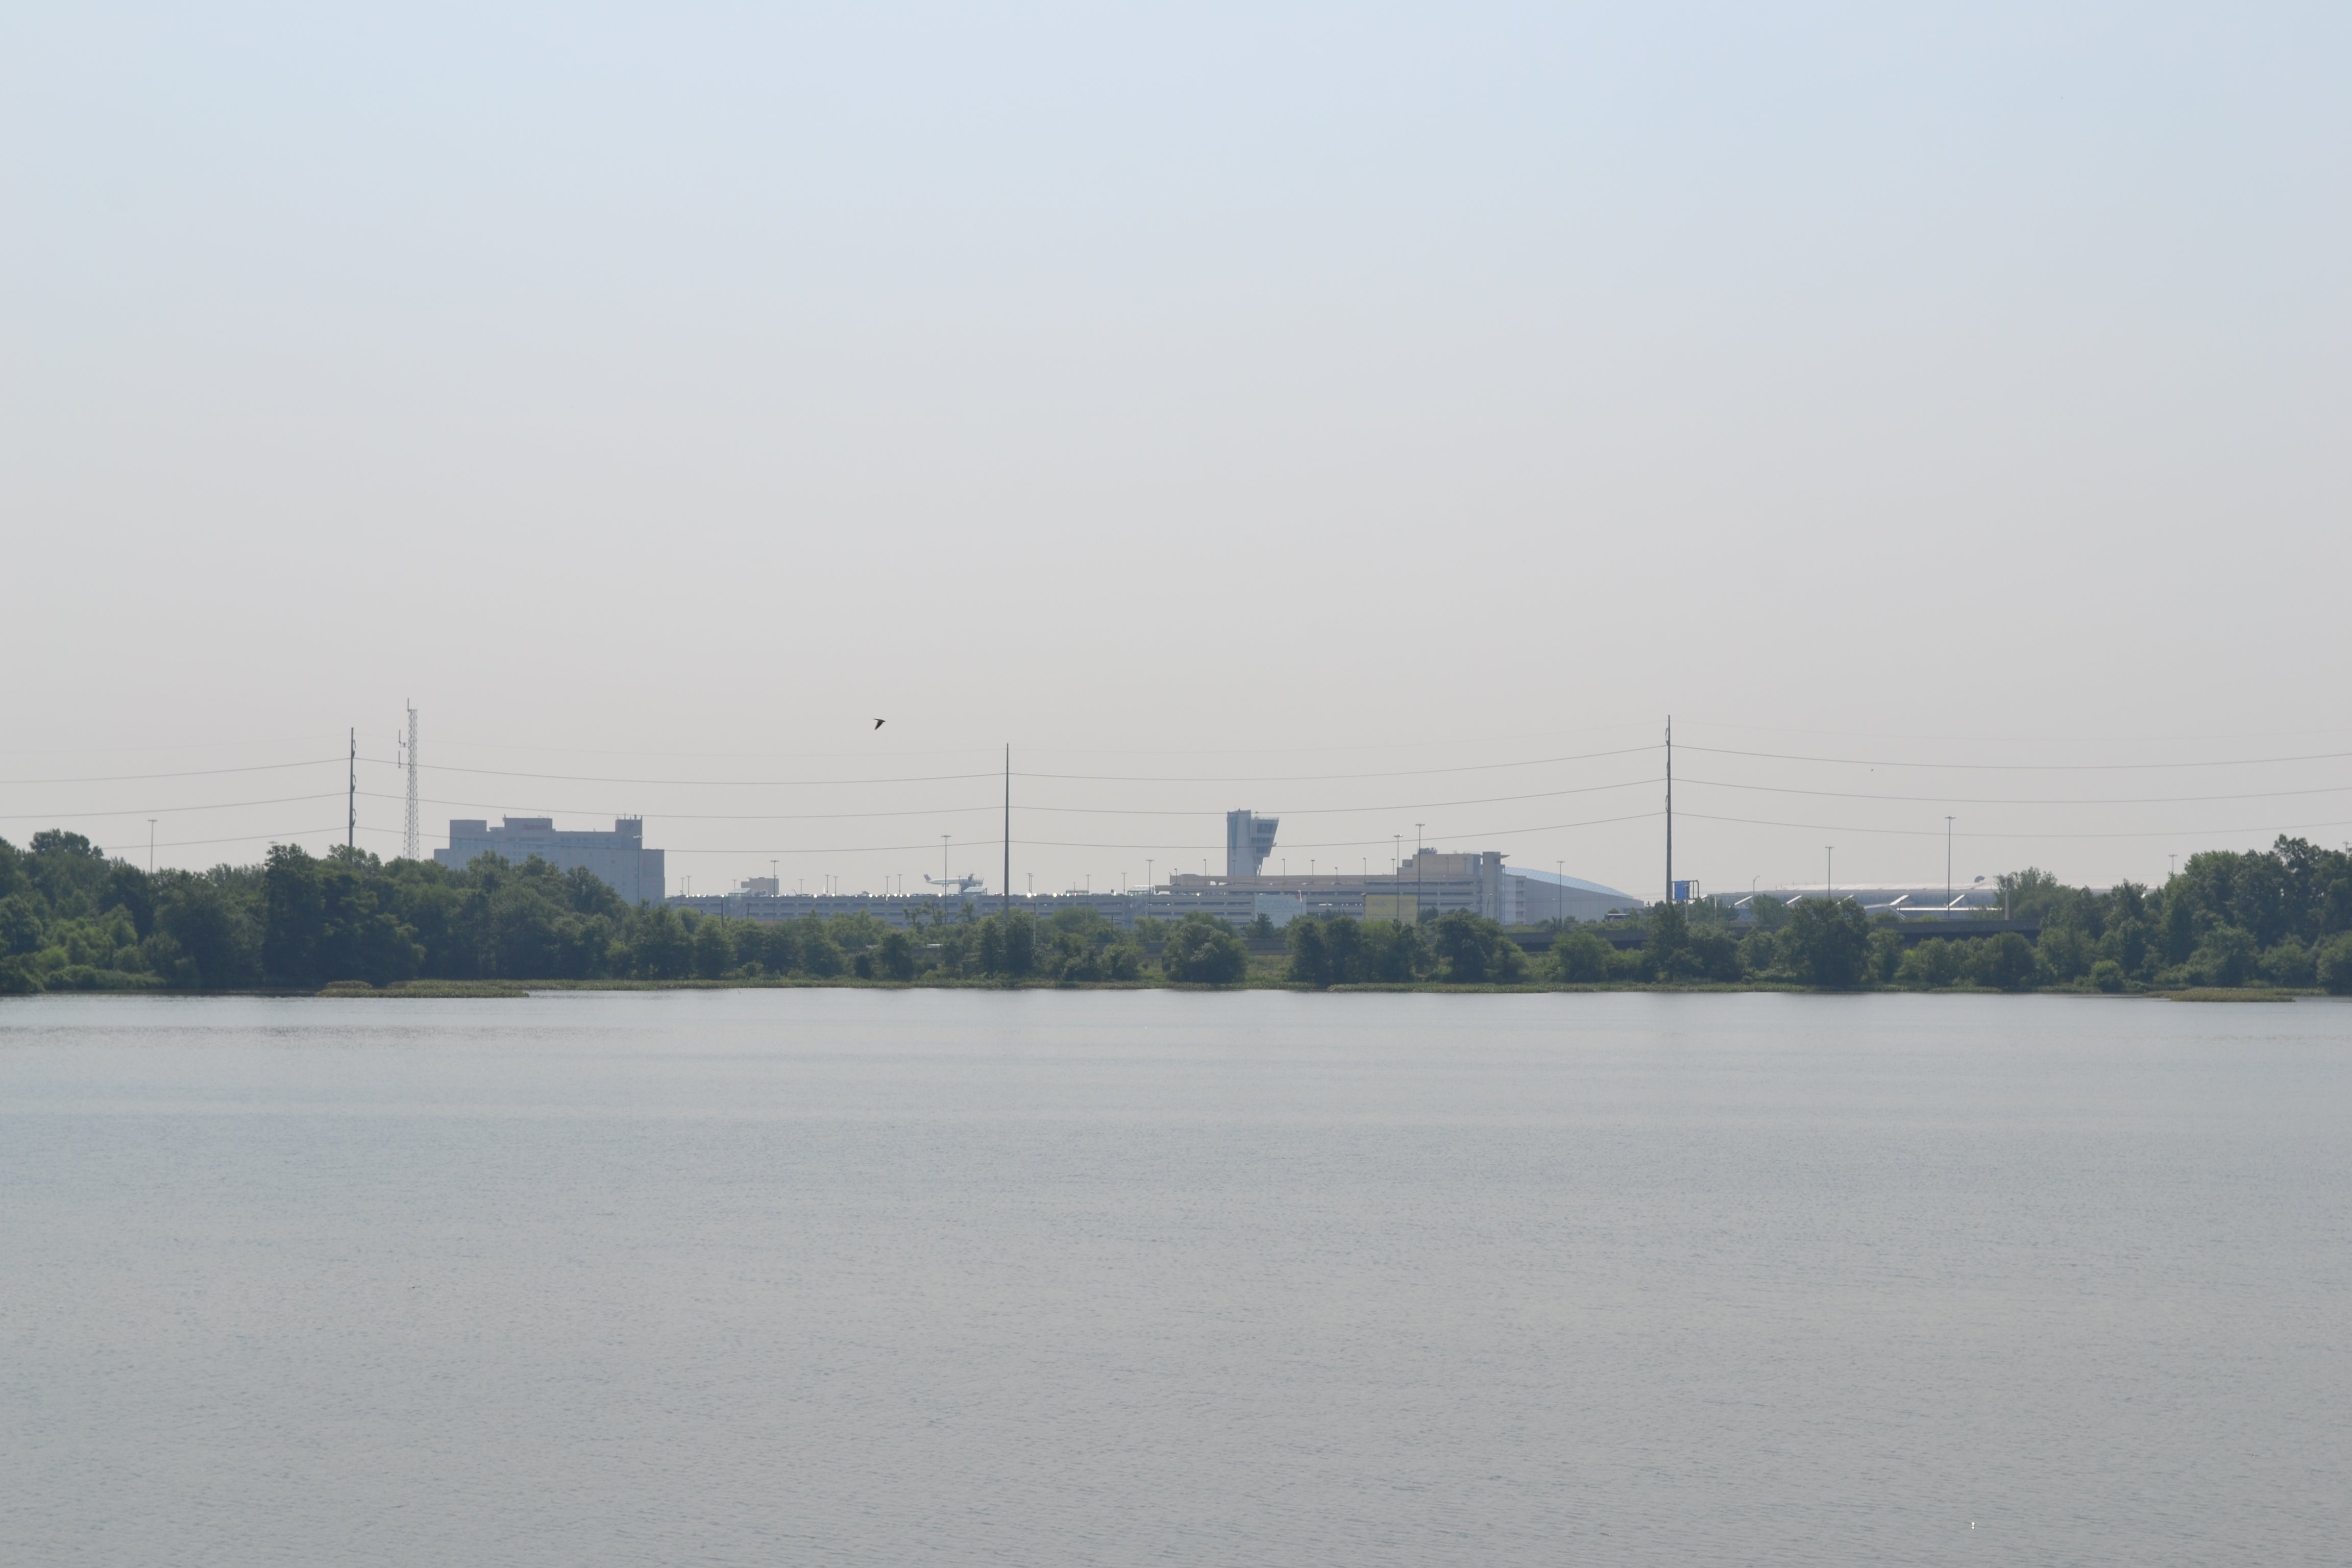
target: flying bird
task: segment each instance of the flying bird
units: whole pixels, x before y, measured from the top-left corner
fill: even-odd
[[[877,731],[883,726],[886,721],[878,718],[874,721],[874,729]]]

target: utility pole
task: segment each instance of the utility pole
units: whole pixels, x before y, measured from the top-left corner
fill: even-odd
[[[1424,824],[1416,822],[1416,923],[1423,910],[1423,898],[1422,886],[1423,878],[1422,833]]]
[[[1834,902],[1833,883],[1833,846],[1825,846],[1825,900]]]
[[[1669,903],[1675,901],[1673,874],[1673,793],[1671,715],[1667,715],[1665,731],[1665,797],[1664,801],[1665,817],[1664,847],[1666,884],[1665,896]]]
[[[150,860],[149,870],[152,877],[155,868],[155,835],[156,818],[148,818],[151,830]]]
[[[353,726],[349,731],[349,768],[347,806],[347,847],[355,847],[356,808],[356,731]]]
[[[1955,817],[1947,814],[1948,834],[1947,901],[1947,909],[1948,914],[1953,899],[1952,845],[1952,825]]]
[[[417,743],[418,736],[418,713],[411,701],[406,707],[407,729],[404,751],[406,785],[403,850],[404,858],[412,860],[420,858],[421,846],[419,819]]]

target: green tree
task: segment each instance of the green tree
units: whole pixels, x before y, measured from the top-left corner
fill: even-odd
[[[643,910],[633,925],[629,945],[632,969],[641,978],[666,980],[684,979],[691,971],[695,956],[693,938],[674,910],[661,905]]]
[[[2045,928],[2036,947],[2042,978],[2049,984],[2061,984],[2078,980],[2088,973],[2098,954],[2095,945],[2080,928],[2070,924]]]
[[[2033,867],[1996,878],[2004,918],[2014,921],[2041,921],[2067,891],[2054,876]]]
[[[691,938],[693,969],[697,977],[707,980],[722,980],[733,966],[735,955],[733,938],[724,920],[706,917],[694,927]]]
[[[815,978],[834,978],[848,971],[848,960],[828,928],[830,923],[818,920],[813,913],[798,922],[797,959],[800,972]]]
[[[1608,980],[1615,950],[1605,939],[1588,928],[1568,930],[1556,939],[1547,958],[1549,977],[1562,984],[1596,984]]]
[[[0,955],[14,956],[28,955],[43,946],[44,921],[42,917],[42,904],[37,894],[20,891],[0,899]]]
[[[1483,984],[1511,983],[1524,977],[1528,966],[1525,952],[1494,921],[1462,910],[1453,910],[1427,923],[1428,942],[1438,959],[1438,978],[1448,984]]]
[[[1239,983],[1246,974],[1247,952],[1240,939],[1223,922],[1202,913],[1188,914],[1171,930],[1161,953],[1162,971],[1170,980],[1186,984],[1229,985]]]
[[[1009,910],[980,920],[976,954],[981,973],[999,978],[1018,979],[1037,972],[1038,924],[1026,910]]]
[[[279,984],[311,985],[320,984],[317,948],[324,916],[324,899],[319,884],[316,860],[298,845],[272,846],[265,868],[266,904],[262,959],[268,979]]]
[[[2315,957],[2313,950],[2291,934],[2260,955],[2258,965],[2260,973],[2274,984],[2290,987],[2305,987],[2315,983]]]
[[[1899,921],[1890,915],[1871,918],[1864,970],[1870,981],[1877,984],[1891,984],[1896,980],[1906,950]]]
[[[2033,945],[2017,932],[2007,932],[1970,944],[1977,950],[1970,954],[1969,977],[1978,984],[2006,991],[2021,991],[2032,988],[2037,974],[2037,959]]]
[[[1703,963],[1691,949],[1691,936],[1685,907],[1668,900],[1651,905],[1645,918],[1646,928],[1642,950],[1643,966],[1650,979],[1666,982],[1698,978]]]
[[[1775,939],[1781,963],[1803,983],[1823,989],[1855,989],[1868,979],[1869,927],[1863,910],[1853,900],[1802,899],[1791,905],[1790,925]]]
[[[917,973],[918,948],[909,933],[902,930],[893,930],[887,932],[876,945],[873,957],[874,973],[877,978],[899,982],[911,981]]]
[[[1931,938],[1910,948],[1900,959],[1895,978],[1897,984],[1916,988],[1945,988],[1958,984],[1964,975],[1966,967],[1960,944],[1940,938]]]
[[[1291,984],[1324,988],[1345,982],[1345,976],[1334,963],[1323,921],[1309,916],[1293,919],[1285,929],[1285,941],[1289,958],[1286,976]]]
[[[2315,970],[2317,982],[2333,994],[2352,994],[2352,933],[2336,937],[2318,949],[2315,957]]]
[[[2189,970],[2200,984],[2212,986],[2231,987],[2242,985],[2253,974],[2258,955],[2255,935],[2242,926],[2220,925],[2211,929],[2189,958]]]

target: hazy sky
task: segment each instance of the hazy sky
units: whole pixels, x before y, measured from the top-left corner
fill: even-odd
[[[637,812],[700,892],[754,871],[877,889],[888,874],[997,864],[992,770],[1009,740],[1018,778],[1014,885],[1097,887],[1214,855],[1228,805],[1284,814],[1280,858],[1379,866],[1400,832],[1654,893],[1661,876],[1655,752],[1664,714],[1696,745],[1864,763],[1687,753],[1678,865],[1711,889],[1846,878],[1941,879],[1948,811],[1960,879],[2036,861],[2076,880],[2162,877],[2168,853],[2352,835],[2347,607],[2352,11],[2341,6],[121,6],[0,5],[0,654],[7,672],[0,836],[65,825],[168,865],[257,858],[269,837],[341,838],[342,767],[31,784],[339,757],[348,725],[384,760],[405,698],[423,710],[429,845],[450,816]],[[394,771],[362,767],[362,844],[397,847]],[[2258,766],[2084,770],[2046,765],[2314,757]]]

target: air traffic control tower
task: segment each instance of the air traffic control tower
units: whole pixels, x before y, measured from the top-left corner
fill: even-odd
[[[1227,813],[1226,877],[1231,878],[1256,877],[1275,843],[1279,818],[1260,818],[1249,810],[1237,810]]]

